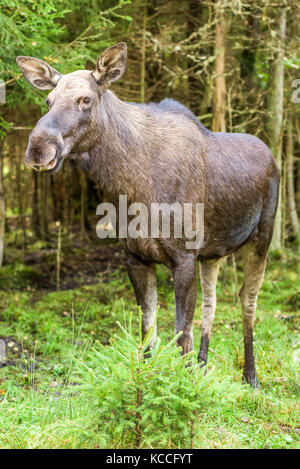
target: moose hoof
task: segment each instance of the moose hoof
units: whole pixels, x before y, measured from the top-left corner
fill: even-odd
[[[202,368],[206,367],[207,364],[207,360],[202,357],[201,356],[199,353],[198,358],[198,363],[200,368]]]
[[[257,378],[257,376],[255,370],[253,374],[253,372],[247,372],[247,374],[244,370],[243,377],[243,381],[249,384],[252,388],[257,389],[261,389],[261,386]]]
[[[186,355],[187,354],[193,350],[193,338],[191,335],[183,334],[178,340],[178,346],[181,347],[181,353],[182,355]]]

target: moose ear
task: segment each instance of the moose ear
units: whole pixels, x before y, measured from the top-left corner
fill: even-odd
[[[28,82],[35,87],[41,90],[47,90],[55,88],[59,79],[62,75],[52,67],[45,62],[39,59],[31,57],[23,56],[19,56],[15,59],[20,70]]]
[[[122,77],[126,69],[127,59],[127,45],[123,41],[108,48],[98,57],[95,71],[91,73],[98,83],[102,85],[105,84],[110,85],[110,83],[117,80]]]

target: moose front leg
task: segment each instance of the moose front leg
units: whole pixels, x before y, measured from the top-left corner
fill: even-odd
[[[137,303],[141,307],[143,315],[142,316],[142,333],[143,339],[149,330],[153,325],[157,308],[157,292],[156,271],[155,264],[146,264],[129,253],[127,261],[127,268],[129,276],[135,292]],[[154,346],[156,339],[156,325],[155,325],[153,334],[150,341],[150,346]]]
[[[197,294],[196,277],[196,265],[194,257],[190,256],[179,262],[173,270],[176,304],[176,326],[175,333],[183,332],[182,333],[178,340],[178,345],[182,347],[182,353],[185,354],[193,350],[193,321],[196,299]]]

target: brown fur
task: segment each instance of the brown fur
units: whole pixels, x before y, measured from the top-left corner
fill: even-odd
[[[141,201],[149,206],[153,202],[204,203],[205,217],[204,245],[196,251],[185,250],[185,239],[133,239],[128,237],[122,241],[128,255],[128,269],[138,302],[143,308],[143,333],[147,332],[153,322],[156,299],[155,263],[163,263],[173,271],[176,300],[176,332],[183,331],[179,342],[185,352],[191,351],[193,344],[192,326],[196,295],[195,263],[197,259],[201,262],[202,284],[204,299],[201,349],[198,360],[205,363],[215,306],[215,286],[219,264],[217,260],[234,252],[246,244],[251,255],[244,259],[250,259],[242,297],[246,357],[244,377],[253,386],[257,385],[252,346],[252,334],[256,299],[263,274],[267,250],[271,239],[278,197],[279,171],[267,146],[256,137],[245,134],[213,133],[206,129],[188,109],[173,100],[167,99],[158,104],[138,104],[123,102],[107,89],[108,85],[124,73],[126,61],[126,46],[122,42],[106,50],[99,58],[95,72],[79,71],[63,76],[38,59],[20,57],[17,61],[26,78],[35,86],[54,87],[48,97],[50,110],[36,125],[31,134],[25,158],[27,166],[54,171],[58,170],[64,158],[76,157],[82,160],[91,178],[108,193],[112,202],[117,202],[118,195],[127,194],[129,204]],[[259,273],[250,282],[249,277],[253,264]],[[247,299],[251,295],[251,307]]]

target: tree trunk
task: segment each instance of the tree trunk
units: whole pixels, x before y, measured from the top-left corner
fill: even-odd
[[[22,147],[18,144],[16,144],[15,149],[16,174],[16,184],[18,204],[18,209],[19,215],[20,225],[23,235],[22,243],[23,245],[23,253],[26,251],[27,247],[26,220],[25,215],[24,198],[22,192],[22,185],[21,164],[23,156]]]
[[[40,221],[39,217],[38,190],[39,175],[36,171],[32,171],[33,187],[32,208],[32,224],[34,233],[36,238],[39,239],[40,237]]]
[[[48,219],[48,187],[49,177],[46,173],[42,174],[42,198],[41,219],[42,233],[43,239],[47,241],[49,240]]]
[[[87,217],[88,212],[87,195],[87,180],[85,175],[81,170],[80,172],[80,176],[81,196],[81,203],[80,224],[80,239],[81,243],[85,239],[89,241],[89,237],[87,231],[88,220]]]
[[[270,93],[268,130],[269,134],[269,146],[276,160],[278,166],[281,171],[282,167],[282,132],[283,110],[284,75],[284,44],[286,29],[286,8],[284,7],[279,10],[277,38],[275,58],[271,71],[270,76],[273,77],[273,81]],[[278,208],[276,216],[273,236],[271,244],[271,250],[281,250],[282,214],[282,199],[281,188],[280,190]]]
[[[3,161],[4,157],[3,150],[3,142],[0,141],[0,265],[1,267],[3,263],[4,249],[4,245],[5,223],[5,205],[4,194],[3,173]]]
[[[140,96],[141,103],[145,103],[145,98],[146,78],[145,80],[146,74],[146,43],[147,21],[147,2],[145,2],[143,9],[143,21],[142,38],[141,59],[141,81],[140,88],[141,98]]]
[[[212,91],[211,81],[205,80],[205,86],[204,93],[199,76],[195,71],[189,71],[187,78],[187,86],[188,88],[186,93],[189,106],[194,113],[198,116],[207,112],[207,101],[203,96]],[[188,4],[186,37],[189,37],[189,45],[194,46],[195,56],[203,54],[207,51],[201,47],[201,42],[197,37],[193,37],[197,31],[201,23],[205,22],[204,13],[204,6],[200,0],[190,0]],[[187,57],[187,68],[192,69],[195,65],[194,59]],[[211,98],[211,92],[209,97]]]
[[[287,195],[288,207],[289,212],[289,216],[291,223],[293,234],[299,243],[299,221],[297,212],[295,199],[294,180],[294,168],[293,136],[293,125],[292,118],[290,115],[288,119],[287,130],[286,166]]]
[[[225,14],[222,10],[221,3],[219,0],[215,6],[215,12],[217,20],[215,34],[216,34],[215,45],[215,81],[213,101],[213,119],[212,130],[216,132],[226,132],[225,115],[226,83],[225,80],[225,58],[226,24],[226,19]]]

